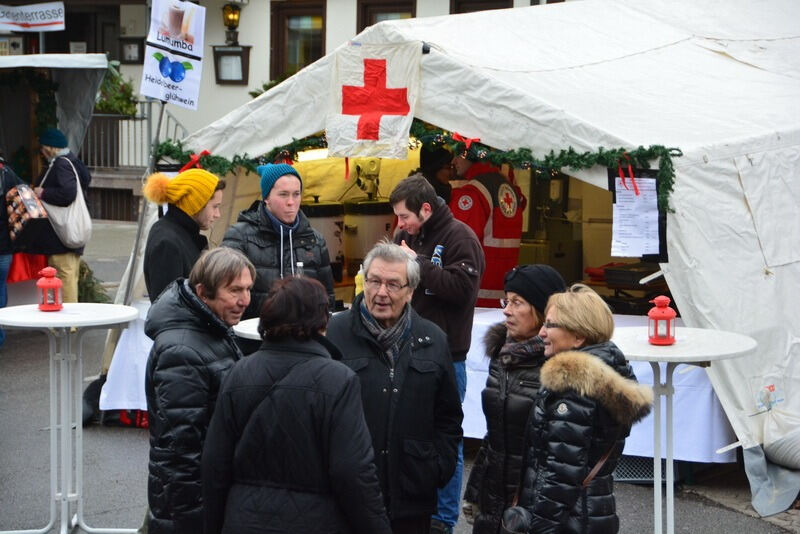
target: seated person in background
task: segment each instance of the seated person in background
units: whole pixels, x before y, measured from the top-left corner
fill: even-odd
[[[250,291],[255,273],[253,265],[240,252],[224,247],[219,247],[202,255],[192,269],[188,280],[181,278],[171,283],[150,308],[145,325],[145,332],[154,342],[147,364],[145,387],[147,398],[150,440],[148,488],[148,534],[194,534],[202,532],[202,501],[201,456],[206,433],[223,379],[229,369],[242,355],[235,341],[232,326],[238,324],[250,300]]]
[[[633,371],[619,348],[611,341],[614,325],[610,309],[597,293],[583,284],[575,284],[565,292],[550,296],[545,312],[545,320],[539,334],[544,343],[546,361],[540,370],[541,388],[536,398],[527,424],[525,437],[526,449],[520,486],[519,504],[530,516],[530,532],[576,532],[609,534],[619,531],[619,519],[616,514],[612,476],[632,425],[646,416],[652,408],[653,392],[649,386],[637,384]],[[518,507],[506,512],[519,512]]]
[[[474,522],[473,534],[496,534],[499,530],[503,511],[511,505],[518,488],[524,447],[524,430],[533,401],[540,387],[540,369],[545,360],[543,341],[538,335],[545,317],[544,309],[550,296],[567,288],[559,273],[549,266],[536,264],[517,267],[505,274],[505,298],[501,304],[506,321],[492,326],[485,336],[486,354],[490,361],[486,386],[482,393],[482,405],[488,429],[472,468],[464,496],[462,509],[468,522]]]
[[[221,391],[208,431],[203,452],[203,501],[205,534],[227,532],[246,533],[340,533],[387,534],[391,532],[381,496],[369,431],[364,419],[359,380],[355,373],[340,361],[342,357],[334,345],[322,337],[328,321],[328,297],[325,288],[316,280],[305,277],[288,277],[275,282],[265,299],[261,312],[259,330],[264,341],[260,349],[233,366]]]
[[[324,237],[311,226],[307,218],[300,210],[302,190],[302,180],[297,170],[288,164],[266,164],[258,167],[262,198],[240,213],[237,222],[226,231],[222,245],[241,250],[256,266],[257,276],[250,305],[245,313],[245,319],[259,317],[261,306],[273,283],[277,280],[296,273],[298,262],[302,262],[303,274],[321,282],[326,289],[332,310],[334,306],[333,278],[328,250]]]
[[[151,174],[142,190],[146,199],[157,204],[169,204],[165,215],[153,224],[148,234],[143,263],[144,278],[151,304],[171,282],[181,277],[187,277],[202,251],[208,248],[208,239],[199,232],[210,229],[219,216],[225,182],[206,170],[194,168],[182,172],[173,178],[161,173]]]

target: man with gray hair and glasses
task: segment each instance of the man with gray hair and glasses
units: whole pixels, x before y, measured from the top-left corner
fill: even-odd
[[[381,489],[394,534],[429,533],[431,516],[437,509],[437,489],[447,483],[455,469],[458,445],[462,437],[461,423],[463,415],[446,336],[435,324],[419,316],[410,305],[411,298],[420,281],[420,266],[401,246],[382,241],[370,250],[364,261],[364,292],[356,297],[350,310],[336,315],[329,322],[327,335],[338,347],[344,356],[342,361],[359,375],[366,422],[370,430]]]

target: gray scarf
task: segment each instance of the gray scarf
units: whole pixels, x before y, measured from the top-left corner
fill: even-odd
[[[392,366],[395,364],[403,347],[410,337],[410,305],[406,304],[402,314],[396,323],[388,328],[384,328],[369,312],[363,299],[362,300],[359,308],[361,321],[370,334],[373,335],[380,346],[388,356]]]

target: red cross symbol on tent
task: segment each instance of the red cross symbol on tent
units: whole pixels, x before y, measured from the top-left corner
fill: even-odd
[[[364,59],[364,86],[342,85],[342,114],[359,116],[357,131],[357,139],[378,140],[381,117],[385,115],[407,115],[410,110],[407,97],[407,88],[386,88],[386,59]]]

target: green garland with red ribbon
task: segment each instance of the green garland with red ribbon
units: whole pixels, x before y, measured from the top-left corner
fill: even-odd
[[[607,149],[603,147],[594,152],[577,152],[571,146],[557,153],[552,151],[542,159],[534,157],[532,151],[526,147],[505,151],[492,148],[475,139],[466,138],[457,133],[445,131],[414,118],[410,132],[410,148],[425,146],[443,146],[455,154],[464,154],[471,160],[487,162],[497,166],[507,164],[513,168],[549,171],[571,168],[577,170],[588,169],[597,165],[612,169],[649,168],[651,161],[658,160],[657,189],[659,209],[669,211],[669,196],[673,189],[675,173],[672,158],[683,156],[680,149],[654,145],[647,147]],[[223,175],[240,166],[253,171],[257,165],[269,162],[296,162],[298,153],[308,149],[326,148],[328,144],[323,133],[300,139],[295,139],[290,143],[274,148],[260,157],[250,158],[246,155],[235,155],[232,160],[212,155],[201,156],[196,159],[202,167],[216,174]],[[156,148],[157,161],[165,156],[181,164],[188,163],[194,154],[189,150],[185,150],[180,142],[166,140]],[[552,172],[536,172],[536,179],[549,180]]]

